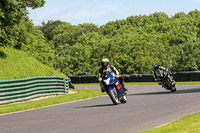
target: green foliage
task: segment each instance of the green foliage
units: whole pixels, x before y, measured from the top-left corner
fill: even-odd
[[[34,58],[29,56],[29,55],[24,52],[11,48],[0,48],[0,80],[17,79],[30,77],[37,76],[64,76],[60,74],[60,72],[54,70],[54,69],[47,66],[43,64]]]
[[[54,53],[51,49],[51,48],[45,40],[45,39],[42,32],[41,32],[39,28],[35,27],[34,26],[27,16],[28,13],[26,9],[27,7],[35,9],[36,8],[43,6],[45,2],[44,0],[31,0],[27,1],[21,0],[23,1],[15,0],[2,0],[0,3],[0,47],[12,47],[25,51],[30,55],[34,57],[43,63],[52,66],[54,61],[53,54]]]
[[[0,36],[0,46],[11,46],[15,45],[16,40],[15,39],[15,31],[14,26],[18,25],[24,18],[27,14],[28,13],[26,9],[28,7],[35,9],[35,8],[43,6],[45,2],[44,0],[31,0],[27,1],[23,0],[1,0],[0,5],[0,31],[1,35]]]
[[[87,71],[91,74],[96,75],[100,66],[100,62],[101,58],[105,57],[109,58],[112,64],[123,74],[151,73],[152,69],[152,64],[156,62],[160,63],[162,66],[166,67],[170,70],[178,72],[179,71],[195,71],[200,70],[199,52],[200,50],[200,11],[196,10],[186,14],[182,12],[178,13],[171,17],[164,13],[154,13],[148,16],[145,15],[141,16],[131,16],[124,20],[118,20],[110,22],[98,28],[92,24],[86,24],[75,26],[59,21],[49,22],[40,27],[44,34],[54,47],[55,51],[55,58],[54,68],[59,69],[64,73],[71,75],[77,75],[78,73]],[[51,32],[44,32],[49,31]]]
[[[196,10],[186,14],[182,12],[176,14],[170,17],[166,14],[162,12],[157,12],[150,15],[131,16],[126,19],[113,21],[99,27],[94,24],[85,23],[87,24],[72,25],[69,23],[60,21],[60,20],[44,22],[38,27],[34,26],[27,16],[27,7],[34,8],[40,7],[44,5],[44,0],[19,1],[4,0],[0,2],[0,47],[10,46],[23,51],[27,52],[28,55],[33,57],[45,64],[67,75],[77,75],[82,72],[88,72],[93,75],[97,75],[101,64],[100,62],[103,57],[106,57],[110,59],[110,63],[116,67],[121,74],[151,73],[153,63],[157,62],[172,71],[196,71],[200,70],[199,52],[200,50],[200,11]]]
[[[54,51],[52,47],[48,43],[43,35],[43,34],[39,28],[40,27],[34,27],[32,23],[30,21],[26,21],[26,22],[21,23],[18,28],[19,28],[19,32],[18,33],[19,37],[18,38],[18,42],[20,42],[20,45],[16,46],[15,47],[26,52],[30,55],[34,57],[40,61],[44,64],[46,64],[50,66],[53,66],[54,60]]]
[[[96,25],[92,24],[81,24],[77,26],[72,25],[68,23],[66,23],[59,21],[48,21],[46,24],[43,22],[41,27],[40,28],[50,45],[54,50],[54,55],[55,59],[54,68],[56,69],[60,69],[61,72],[67,74],[67,75],[74,74],[75,70],[77,74],[79,72],[86,69],[90,71],[90,67],[86,66],[85,65],[89,63],[84,61],[86,60],[84,59],[90,59],[88,53],[85,49],[85,48],[80,45],[78,37],[79,38],[81,38],[87,34],[94,32],[98,30]],[[84,56],[77,57],[81,54],[84,54]],[[79,62],[83,62],[80,65]],[[80,51],[78,50],[81,49]],[[88,57],[83,57],[86,56]]]
[[[62,22],[59,20],[55,21],[48,21],[47,23],[43,22],[42,21],[42,26],[40,28],[44,35],[47,39],[48,41],[53,40],[54,34],[53,35],[53,30],[59,25],[65,22]]]
[[[27,13],[26,8],[29,7],[34,9],[43,6],[45,2],[44,0],[27,0],[29,1],[21,0],[1,0],[0,5],[0,19],[1,23],[0,27],[1,26],[7,27],[5,26],[11,26],[15,25],[20,22],[21,19],[23,19],[23,17],[27,15]]]
[[[180,50],[178,54],[179,56],[175,57],[177,58],[176,60],[176,64],[174,66],[174,70],[181,71],[187,70],[188,71],[195,71],[200,70],[200,60],[199,62],[200,54],[200,44],[196,42],[192,42],[190,43],[185,43],[182,45],[181,46]]]

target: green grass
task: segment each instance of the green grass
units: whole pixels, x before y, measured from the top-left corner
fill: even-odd
[[[29,77],[40,76],[58,76],[63,77],[63,75],[57,71],[56,71],[52,68],[48,67],[48,66],[43,64],[34,58],[29,56],[25,52],[21,51],[11,48],[0,48],[0,80],[17,79],[25,78]]]
[[[199,133],[200,131],[200,113],[196,113],[196,114],[191,115],[183,117],[184,118],[180,118],[180,119],[163,126],[149,130],[147,130],[139,133]]]
[[[0,105],[0,114],[2,114],[14,112],[26,110],[38,108],[48,106],[57,104],[64,103],[72,101],[76,101],[77,100],[90,98],[99,96],[106,95],[106,93],[102,93],[101,91],[97,90],[91,90],[77,89],[73,89],[73,91],[78,92],[73,94],[59,95],[54,97],[50,97],[46,99],[42,99],[37,101],[29,101],[21,103],[17,103],[2,105]]]
[[[181,85],[188,84],[200,84],[200,81],[193,81],[189,82],[177,82],[177,84],[183,84]]]

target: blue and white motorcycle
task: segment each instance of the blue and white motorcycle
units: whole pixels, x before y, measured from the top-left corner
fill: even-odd
[[[123,86],[115,76],[114,77],[112,72],[110,72],[106,71],[103,75],[101,83],[101,87],[103,87],[109,96],[111,100],[113,103],[113,104],[117,105],[121,102],[122,103],[126,103],[127,101],[127,97],[125,92],[124,94]]]

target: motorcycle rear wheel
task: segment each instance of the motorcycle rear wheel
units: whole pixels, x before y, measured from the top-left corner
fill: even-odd
[[[172,91],[170,92],[176,92],[175,84],[174,87],[167,79],[165,82],[168,89]]]
[[[123,95],[123,98],[119,101],[122,103],[126,103],[127,102],[127,98],[126,95]]]

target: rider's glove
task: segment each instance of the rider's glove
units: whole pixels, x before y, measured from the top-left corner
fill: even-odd
[[[115,75],[116,78],[119,78],[121,76],[119,75]]]
[[[168,72],[167,70],[164,74],[164,77],[162,78],[166,79],[168,74]]]
[[[103,81],[102,80],[102,78],[98,78],[99,82]]]

